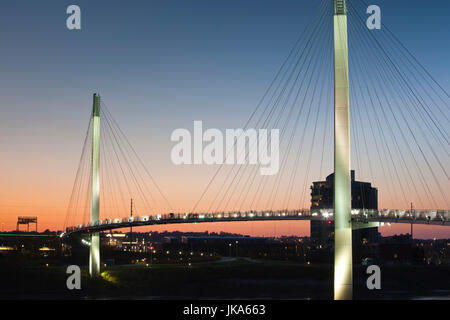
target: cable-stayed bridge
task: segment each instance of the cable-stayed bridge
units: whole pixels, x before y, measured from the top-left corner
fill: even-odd
[[[118,228],[165,224],[216,222],[294,220],[330,221],[335,223],[335,299],[352,299],[352,230],[390,223],[425,224],[448,226],[450,217],[450,174],[449,94],[385,24],[377,31],[367,29],[364,16],[367,6],[362,0],[322,0],[307,26],[294,45],[244,126],[244,132],[250,128],[280,129],[280,171],[273,177],[259,176],[258,168],[247,163],[243,165],[219,165],[190,211],[178,214],[123,132],[107,107],[96,94],[65,223],[65,235],[90,234],[90,274],[97,277],[100,269],[100,247],[99,232]],[[351,168],[355,168],[360,175],[378,187],[378,208],[363,207],[352,208]],[[309,191],[312,179],[319,179],[327,172],[334,172],[333,207],[313,208]],[[249,151],[252,147],[248,141],[243,151],[245,159],[249,159]]]

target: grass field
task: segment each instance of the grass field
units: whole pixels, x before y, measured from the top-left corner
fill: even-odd
[[[2,284],[0,297],[4,299],[182,299],[333,299],[333,272],[332,265],[316,264],[308,265],[284,261],[269,261],[242,259],[236,259],[231,261],[199,263],[188,265],[177,264],[148,266],[144,265],[118,266],[103,268],[100,279],[90,279],[86,268],[82,268],[81,290],[68,290],[66,286],[66,267],[61,265],[35,266],[29,263],[21,264],[2,263],[0,267]],[[363,267],[354,267],[354,291],[356,299],[406,299],[423,296],[450,295],[450,267],[409,266],[397,265],[395,266],[382,266],[382,289],[369,291],[365,284],[367,276]]]

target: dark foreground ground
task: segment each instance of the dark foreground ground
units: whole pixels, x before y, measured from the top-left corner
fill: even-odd
[[[1,263],[0,268],[0,299],[7,299],[333,299],[332,265],[310,265],[288,262],[236,259],[231,261],[200,263],[188,265],[160,265],[148,267],[144,265],[128,266],[117,266],[103,269],[101,279],[89,279],[86,268],[82,269],[81,290],[68,290],[66,286],[66,266],[32,266],[19,263]],[[450,266],[416,266],[395,265],[381,267],[381,290],[367,290],[365,267],[354,267],[354,299],[393,299],[440,298],[450,296]]]

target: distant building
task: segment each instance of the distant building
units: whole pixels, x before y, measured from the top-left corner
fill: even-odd
[[[351,205],[352,209],[378,209],[378,190],[371,186],[370,182],[361,182],[355,180],[355,171],[351,169]],[[326,177],[326,181],[315,181],[311,187],[311,209],[327,209],[334,208],[334,172]],[[334,221],[311,221],[310,228],[311,240],[318,244],[327,244],[332,242],[334,237]],[[354,243],[372,243],[378,241],[378,227],[355,230],[353,232],[353,239]]]

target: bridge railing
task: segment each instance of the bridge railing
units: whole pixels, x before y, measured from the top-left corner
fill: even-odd
[[[114,226],[140,222],[144,223],[153,221],[162,223],[163,222],[170,223],[171,220],[185,220],[196,221],[225,220],[253,219],[258,220],[297,217],[313,217],[316,219],[334,219],[334,209],[301,209],[299,210],[263,210],[211,212],[201,213],[172,213],[116,218],[110,218],[90,223],[81,224],[73,227],[66,228],[67,233],[88,229],[93,227],[109,225]],[[398,210],[384,209],[380,210],[364,209],[352,209],[352,217],[364,220],[410,220],[413,222],[417,220],[422,221],[439,221],[446,222],[450,221],[450,210]]]

